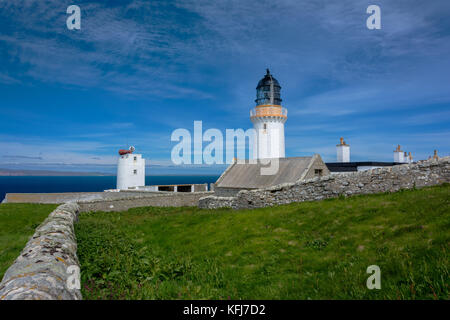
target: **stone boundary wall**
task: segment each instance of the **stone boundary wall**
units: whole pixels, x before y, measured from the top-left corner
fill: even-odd
[[[305,181],[287,184],[283,184],[269,188],[253,190],[242,190],[234,197],[222,197],[210,196],[199,199],[199,208],[215,208],[230,207],[234,209],[257,208],[291,203],[295,202],[312,201],[338,197],[342,195],[347,196],[398,191],[402,189],[410,189],[436,185],[450,182],[450,157],[445,157],[438,160],[431,160],[423,161],[413,164],[398,165],[393,167],[380,168],[358,172],[334,174],[319,178],[315,178]]]
[[[198,203],[198,207],[200,208],[209,209],[228,208],[232,208],[235,201],[236,201],[236,197],[213,196],[208,196],[200,199]]]
[[[152,196],[162,194],[170,194],[173,192],[161,192],[126,190],[128,191],[112,192],[77,192],[55,193],[7,193],[2,203],[30,203],[53,204],[63,204],[69,202],[104,200],[109,200],[124,199],[132,197],[138,197]]]
[[[72,275],[67,273],[69,265],[79,269],[79,262],[76,254],[77,246],[73,223],[78,219],[79,207],[76,203],[69,203],[60,206],[53,211],[36,230],[19,256],[6,272],[0,285],[0,300],[78,300],[82,298],[80,290],[67,288],[67,281],[69,277],[79,280],[79,273]]]
[[[213,194],[213,192],[183,192],[177,193],[172,192],[168,193],[149,196],[131,197],[122,199],[110,200],[102,200],[84,201],[78,202],[81,212],[87,212],[104,211],[108,212],[113,211],[125,211],[131,208],[152,206],[159,207],[172,207],[193,206],[197,206],[200,198]]]
[[[242,190],[253,190],[251,189],[239,188],[221,187],[216,187],[215,191],[214,192],[215,196],[219,197],[223,197],[227,198],[230,197],[234,197]]]

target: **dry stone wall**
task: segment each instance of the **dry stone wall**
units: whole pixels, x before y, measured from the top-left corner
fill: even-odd
[[[193,206],[197,206],[199,199],[213,193],[211,192],[169,192],[171,193],[166,193],[147,196],[132,197],[113,200],[104,200],[82,201],[78,202],[81,212],[108,211],[125,211],[131,208],[152,206],[161,207],[172,207]]]
[[[321,200],[334,197],[387,192],[394,192],[399,190],[425,187],[450,182],[450,157],[445,157],[438,160],[431,160],[423,161],[413,164],[408,164],[357,172],[337,174],[295,183],[279,185],[271,188],[252,190],[242,190],[234,197],[224,197],[210,196],[199,199],[199,208],[212,208],[230,207],[234,209],[257,208],[297,202]]]
[[[163,192],[159,192],[127,190],[128,191],[112,192],[75,192],[53,193],[7,193],[2,203],[31,203],[54,204],[62,204],[70,202],[93,201],[110,201],[124,199],[134,197],[151,197],[155,195],[160,195],[165,193]]]
[[[58,206],[35,231],[20,255],[6,272],[0,285],[0,300],[78,300],[82,298],[80,290],[68,288],[76,287],[79,282],[79,272],[69,273],[67,272],[79,268],[79,262],[76,254],[77,246],[74,228],[74,224],[78,217],[79,207],[75,202]]]

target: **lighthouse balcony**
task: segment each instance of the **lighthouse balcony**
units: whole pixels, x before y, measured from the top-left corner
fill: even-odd
[[[276,117],[287,118],[287,109],[279,105],[261,105],[259,106],[258,106],[254,109],[250,110],[250,117],[252,118],[265,117]]]

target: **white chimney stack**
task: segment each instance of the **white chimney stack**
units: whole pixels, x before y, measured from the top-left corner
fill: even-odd
[[[337,162],[350,162],[350,146],[346,144],[343,138],[341,136],[340,140],[340,144],[336,145],[337,157]]]
[[[402,150],[400,145],[398,145],[396,149],[395,151],[394,149],[394,162],[399,163],[403,163],[404,161],[404,154]]]

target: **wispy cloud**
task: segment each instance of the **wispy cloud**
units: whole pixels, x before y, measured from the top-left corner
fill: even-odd
[[[10,75],[0,73],[0,83],[7,84],[15,84],[20,83],[20,81],[9,76]]]
[[[179,77],[187,63],[198,65],[202,60],[193,59],[192,55],[198,50],[197,44],[184,38],[186,33],[190,34],[190,26],[179,31],[180,23],[172,24],[168,20],[176,21],[176,16],[162,6],[159,11],[138,2],[132,2],[126,7],[108,7],[104,4],[80,4],[82,11],[82,30],[75,32],[68,31],[65,25],[67,1],[54,2],[48,1],[29,1],[27,7],[13,1],[5,1],[0,4],[5,22],[9,27],[18,24],[23,27],[12,35],[5,34],[0,36],[0,42],[5,43],[9,54],[15,55],[22,65],[27,66],[21,75],[42,81],[84,87],[100,87],[123,94],[154,95],[173,98],[195,95],[199,98],[209,98],[210,94],[192,87]],[[191,81],[196,77],[191,75]]]
[[[3,158],[12,159],[19,159],[36,160],[42,160],[42,157],[22,156],[24,155],[4,155]]]

